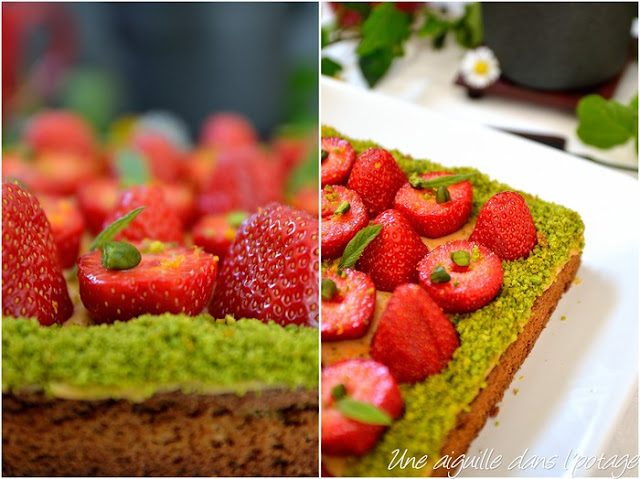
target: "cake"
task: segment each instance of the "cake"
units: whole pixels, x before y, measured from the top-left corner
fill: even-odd
[[[537,244],[526,258],[502,262],[504,277],[501,290],[489,304],[473,312],[448,314],[459,336],[460,345],[447,365],[442,371],[414,384],[400,384],[405,411],[383,434],[372,450],[361,456],[340,457],[323,454],[323,467],[328,474],[350,476],[447,475],[459,456],[466,453],[470,444],[484,425],[489,416],[496,413],[498,404],[516,372],[531,350],[564,292],[570,287],[580,264],[584,226],[578,214],[562,206],[550,203],[526,193],[518,192],[526,201],[537,230]],[[422,238],[430,250],[449,241],[468,238],[472,234],[480,209],[493,195],[512,189],[471,168],[448,168],[428,160],[415,160],[393,149],[391,153],[406,175],[444,170],[460,174],[474,174],[469,180],[473,187],[473,206],[468,221],[456,232],[441,238],[433,239]],[[349,358],[369,358],[369,347],[378,322],[391,296],[389,292],[377,291],[374,317],[368,333],[361,339],[322,343],[322,364],[324,368]],[[429,458],[417,468],[408,467],[401,470],[389,468],[395,450],[406,451],[406,457]],[[349,141],[358,155],[370,148],[381,148],[373,142],[350,139],[332,128],[324,126],[322,130],[322,137],[338,137]],[[437,461],[447,457],[451,459],[445,463]]]

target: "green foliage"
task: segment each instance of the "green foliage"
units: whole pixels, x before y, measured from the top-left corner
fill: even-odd
[[[597,148],[606,149],[623,144],[630,140],[635,140],[636,153],[638,148],[638,95],[634,97],[627,106],[613,100],[607,100],[598,95],[593,94],[583,97],[577,106],[577,114],[579,122],[577,130],[577,134],[581,141]]]

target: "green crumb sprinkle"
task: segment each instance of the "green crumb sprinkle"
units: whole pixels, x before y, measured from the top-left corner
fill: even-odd
[[[390,452],[398,448],[407,451],[407,457],[429,457],[431,466],[440,456],[442,444],[449,433],[456,425],[457,417],[486,385],[486,374],[493,368],[509,345],[515,341],[527,322],[532,305],[553,280],[550,272],[562,267],[572,255],[583,248],[584,225],[579,215],[568,208],[544,201],[530,194],[519,192],[525,199],[531,211],[538,233],[547,238],[544,245],[538,244],[528,257],[512,261],[503,261],[504,279],[502,291],[496,299],[476,312],[452,315],[452,320],[460,337],[460,345],[446,368],[441,372],[415,384],[402,384],[401,388],[406,411],[384,434],[371,452],[359,458],[351,457],[347,459],[344,475],[372,477],[397,475],[397,470],[388,470]],[[406,175],[445,170],[460,174],[476,173],[469,179],[473,187],[472,219],[476,218],[483,204],[496,193],[513,189],[507,185],[490,179],[487,175],[468,167],[445,168],[441,165],[427,160],[416,161],[396,150],[389,150]],[[348,139],[358,154],[371,147],[381,147],[372,142],[349,139],[330,127],[322,126],[322,136],[336,136]],[[422,476],[426,469],[407,468],[402,470],[402,475]],[[471,263],[479,260],[480,252],[476,247],[471,256]]]
[[[133,397],[143,400],[160,390],[180,390],[194,393],[212,391],[222,391],[242,394],[248,390],[273,387],[296,388],[314,388],[318,386],[318,329],[293,326],[284,328],[274,323],[265,324],[255,319],[237,320],[230,316],[217,320],[208,315],[190,316],[165,314],[157,316],[147,315],[125,322],[87,326],[72,325],[43,327],[36,320],[2,317],[2,369],[3,393],[17,393],[26,388],[40,387],[50,396],[64,397],[64,391],[82,392],[103,397]]]
[[[566,316],[562,315],[560,319],[562,320],[560,321],[565,321],[567,319]]]

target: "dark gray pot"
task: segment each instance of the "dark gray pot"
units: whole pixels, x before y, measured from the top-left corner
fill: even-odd
[[[518,84],[540,90],[568,90],[592,87],[612,78],[622,70],[629,53],[631,23],[638,10],[638,3],[489,3],[482,3],[482,11],[485,43],[495,53],[505,77]]]

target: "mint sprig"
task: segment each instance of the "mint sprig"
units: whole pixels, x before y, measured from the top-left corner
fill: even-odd
[[[456,184],[469,179],[475,175],[475,173],[465,174],[446,175],[427,180],[421,177],[416,173],[412,173],[409,177],[409,182],[413,188],[420,189],[432,189],[449,186]]]
[[[346,417],[367,424],[389,426],[392,424],[392,417],[387,413],[373,404],[353,399],[347,395],[346,388],[342,383],[332,388],[332,396],[336,403],[337,409]]]
[[[368,226],[359,231],[349,242],[346,247],[340,260],[339,267],[342,268],[350,268],[357,262],[365,248],[366,248],[371,241],[376,238],[382,229],[382,224]]]
[[[577,114],[579,122],[577,130],[577,135],[583,143],[602,149],[608,149],[634,139],[637,153],[638,149],[638,95],[634,97],[629,104],[625,105],[613,100],[607,100],[597,94],[590,94],[581,99],[577,107]]]
[[[105,244],[114,240],[118,233],[125,229],[146,207],[142,206],[130,211],[128,213],[117,219],[105,228],[103,230],[100,234],[98,234],[89,247],[89,251],[93,251],[100,248]]]

